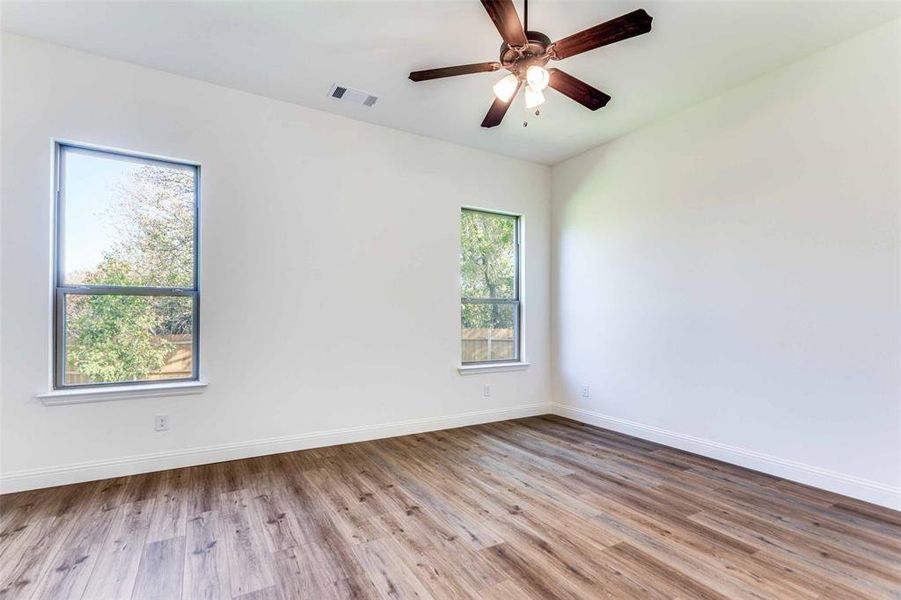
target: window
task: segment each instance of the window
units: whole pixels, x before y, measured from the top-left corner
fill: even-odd
[[[463,209],[461,216],[461,322],[462,364],[509,362],[520,361],[520,334],[521,312],[519,282],[519,254],[520,224],[518,216],[468,209]]]
[[[197,271],[199,170],[196,166],[58,144],[57,169],[54,347],[54,388],[198,380],[198,332],[199,300]]]

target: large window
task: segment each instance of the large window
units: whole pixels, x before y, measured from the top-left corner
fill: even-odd
[[[461,317],[462,364],[505,362],[520,361],[520,330],[521,314],[519,282],[519,220],[517,216],[468,209],[463,209],[461,216]]]
[[[55,275],[54,380],[56,388],[198,379],[198,327],[199,305],[197,264],[198,232],[197,228],[199,168],[195,166],[59,144],[57,158],[56,249]]]

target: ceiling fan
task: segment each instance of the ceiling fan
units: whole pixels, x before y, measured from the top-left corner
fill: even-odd
[[[408,77],[415,82],[467,74],[496,71],[503,68],[511,72],[496,83],[493,88],[496,97],[480,126],[488,128],[499,125],[520,88],[526,83],[525,98],[526,108],[538,108],[544,101],[543,89],[551,87],[593,111],[606,105],[610,96],[557,68],[544,69],[549,60],[561,60],[603,46],[649,32],[652,19],[642,8],[553,42],[544,33],[528,30],[528,0],[524,0],[524,18],[521,24],[512,0],[480,0],[502,37],[499,61],[462,65],[411,72]]]

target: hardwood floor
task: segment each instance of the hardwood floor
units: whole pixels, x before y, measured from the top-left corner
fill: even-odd
[[[0,598],[172,599],[217,598],[266,599],[391,598],[901,598],[901,513],[557,417],[548,416],[169,471],[2,496],[0,518]]]

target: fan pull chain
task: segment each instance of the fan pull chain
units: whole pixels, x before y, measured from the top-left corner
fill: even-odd
[[[536,108],[536,109],[534,113],[535,118],[540,117],[541,113],[539,108]],[[528,117],[525,118],[523,122],[523,127],[528,127]]]

